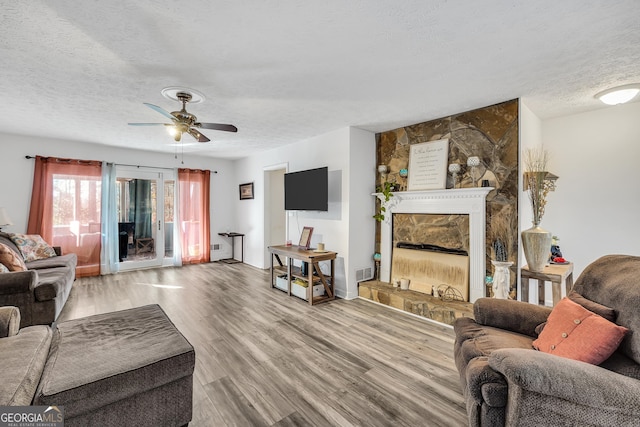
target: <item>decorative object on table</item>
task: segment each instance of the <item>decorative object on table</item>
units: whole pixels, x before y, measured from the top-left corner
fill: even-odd
[[[414,191],[421,190],[442,189],[446,188],[447,168],[449,139],[443,139],[441,140],[433,141],[410,145],[409,162],[409,168],[413,172],[409,175],[408,184],[408,191]]]
[[[372,217],[381,223],[385,218],[386,206],[393,194],[392,192],[394,187],[394,183],[389,182],[385,182],[383,185],[376,188],[376,191],[381,194],[382,197],[378,196],[380,200],[380,205],[379,212]]]
[[[452,188],[456,189],[457,181],[457,176],[461,169],[460,164],[456,163],[449,164],[448,169],[448,170],[452,175]]]
[[[559,245],[558,244],[559,238],[556,236],[552,236],[551,249],[550,261],[551,263],[560,264],[566,264],[567,262],[565,258],[564,258]]]
[[[241,184],[239,186],[239,190],[240,200],[253,199],[254,199],[254,186],[253,182],[249,183]]]
[[[6,210],[4,207],[0,207],[0,230],[1,232],[2,228],[10,225],[14,225]]]
[[[305,226],[302,231],[299,242],[298,246],[301,248],[308,249],[310,245],[311,238],[313,231],[313,227],[309,227]]]
[[[439,298],[443,301],[464,301],[464,298],[459,290],[448,285],[444,284],[438,286],[437,293]]]
[[[479,178],[480,178],[480,172],[478,169],[479,164],[480,166],[480,161],[479,157],[475,156],[472,156],[467,159],[467,165],[470,169],[469,170],[469,176],[471,177],[472,181],[472,187],[478,187],[477,183]]]
[[[555,189],[555,181],[557,177],[551,174],[546,171],[549,156],[547,151],[541,148],[527,150],[525,159],[524,188],[528,192],[533,212],[533,226],[521,233],[524,251],[529,270],[536,272],[542,272],[548,261],[550,252],[552,236],[550,232],[540,227],[540,223],[544,214],[547,194]]]

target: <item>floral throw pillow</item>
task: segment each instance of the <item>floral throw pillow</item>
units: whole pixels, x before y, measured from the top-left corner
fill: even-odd
[[[45,242],[43,238],[39,235],[29,235],[13,233],[11,235],[11,239],[16,245],[22,253],[25,262],[29,262],[56,256],[55,250]]]
[[[7,273],[11,271],[4,265],[5,264],[0,263],[0,273]]]
[[[24,262],[16,252],[8,246],[0,242],[0,263],[4,265],[9,271],[23,271],[27,270],[26,266]]]

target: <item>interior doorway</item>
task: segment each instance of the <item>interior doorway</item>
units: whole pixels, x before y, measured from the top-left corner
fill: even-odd
[[[265,267],[270,265],[270,256],[267,246],[281,245],[285,244],[287,237],[287,216],[284,207],[284,175],[287,170],[288,164],[281,164],[265,168],[264,173],[265,196],[264,201],[264,239],[265,243],[264,254],[264,263]]]

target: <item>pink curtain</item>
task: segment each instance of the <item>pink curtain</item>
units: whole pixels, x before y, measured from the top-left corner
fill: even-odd
[[[210,171],[206,170],[178,169],[180,232],[183,264],[205,263],[210,261],[210,178]]]
[[[60,246],[63,253],[76,253],[78,257],[77,277],[99,275],[101,237],[101,162],[36,156],[36,161],[27,234],[40,234],[51,246]]]

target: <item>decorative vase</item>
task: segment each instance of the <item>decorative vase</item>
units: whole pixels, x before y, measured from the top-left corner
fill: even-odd
[[[509,299],[510,283],[510,268],[513,264],[513,262],[493,261],[491,261],[495,268],[492,287],[493,291],[493,297],[500,299]]]
[[[521,233],[525,257],[528,265],[528,269],[533,272],[542,272],[549,258],[552,236],[551,232],[542,229],[536,222],[530,229],[525,230]]]

